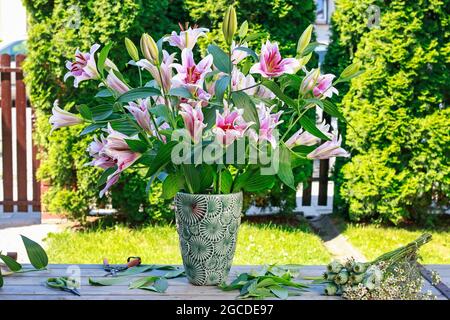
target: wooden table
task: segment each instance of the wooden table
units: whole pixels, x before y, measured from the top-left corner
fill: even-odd
[[[165,293],[156,293],[138,289],[130,290],[127,284],[108,286],[91,286],[88,282],[89,277],[102,277],[105,273],[101,265],[49,265],[48,270],[10,275],[4,278],[4,285],[0,290],[0,300],[158,300],[162,299],[173,300],[231,300],[236,299],[238,291],[224,292],[214,286],[205,286],[201,287],[190,285],[185,277],[169,280],[169,287]],[[47,278],[72,275],[77,274],[78,271],[81,279],[80,297],[59,290],[46,287],[45,282]],[[304,300],[341,299],[337,297],[330,297],[322,295],[323,285],[316,285],[311,287],[300,296],[288,298]],[[450,287],[450,265],[427,265],[427,269],[436,270],[441,275],[442,281]],[[303,266],[300,276],[319,276],[324,270],[325,266]],[[239,273],[257,270],[259,266],[233,266],[230,273],[230,280],[234,279]],[[425,280],[424,290],[430,290],[440,299],[446,299],[440,292]],[[167,271],[151,271],[151,275],[162,275]],[[137,278],[150,274],[146,273],[132,277]]]

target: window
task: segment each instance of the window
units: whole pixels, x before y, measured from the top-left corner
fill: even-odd
[[[328,24],[328,0],[315,0],[316,4],[316,23],[323,24]]]

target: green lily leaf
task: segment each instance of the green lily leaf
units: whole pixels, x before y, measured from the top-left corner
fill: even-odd
[[[16,272],[21,270],[22,269],[22,265],[17,262],[12,258],[8,256],[2,255],[0,253],[0,259],[4,261],[4,262],[11,271]]]
[[[141,153],[145,153],[145,152],[148,148],[147,144],[144,142],[140,140],[136,139],[125,139],[125,141],[131,150],[131,151]]]
[[[213,62],[216,67],[221,71],[226,73],[229,74],[231,73],[231,63],[230,58],[222,49],[215,45],[210,44],[207,49],[209,53],[213,56]]]
[[[130,278],[129,277],[125,277],[122,276],[118,277],[109,277],[93,278],[89,278],[89,284],[95,286],[108,286],[120,284],[125,283],[128,281],[130,281]]]
[[[48,257],[45,251],[39,244],[28,238],[22,235],[21,236],[22,240],[26,249],[27,253],[29,259],[31,264],[37,269],[44,269],[48,264]]]
[[[297,109],[298,105],[296,101],[284,94],[281,89],[274,81],[268,80],[264,80],[262,83],[263,87],[264,86],[274,93],[278,98],[284,102],[289,106],[292,108]]]
[[[215,93],[218,101],[221,102],[222,102],[224,95],[225,92],[230,82],[230,77],[229,75],[225,75],[215,82]]]
[[[284,300],[288,298],[289,294],[289,292],[287,289],[280,286],[272,286],[269,288],[272,293],[279,298]]]
[[[82,117],[82,118],[87,120],[91,120],[93,119],[93,115],[92,112],[88,106],[84,104],[77,106],[78,111]]]
[[[183,176],[179,173],[170,173],[164,180],[162,186],[162,197],[165,199],[170,199],[174,197],[178,191],[179,191],[183,188],[184,184],[184,180]]]
[[[280,160],[278,174],[277,174],[279,178],[280,178],[282,182],[295,191],[296,190],[294,177],[293,172],[291,166],[291,158],[290,151],[286,148],[284,144],[280,144]]]
[[[169,95],[174,96],[180,97],[188,99],[193,99],[193,97],[191,93],[187,88],[183,87],[176,87],[178,88],[174,88],[170,89],[169,94]]]
[[[103,72],[106,60],[113,43],[111,41],[104,46],[98,55],[98,58],[97,65],[99,73],[103,75]]]
[[[1,271],[1,267],[0,269],[0,288],[3,287],[4,282],[3,279],[2,272]]]
[[[230,193],[233,181],[233,179],[231,173],[227,170],[223,170],[221,174],[221,192],[224,193]]]
[[[129,289],[135,289],[143,286],[147,286],[154,283],[156,280],[160,278],[161,277],[153,276],[148,276],[150,277],[146,277],[140,278],[134,281],[129,284]]]
[[[82,136],[92,132],[100,128],[102,128],[106,125],[102,124],[94,123],[95,124],[91,124],[86,127],[80,132],[80,136]]]
[[[157,96],[161,95],[161,93],[158,89],[151,87],[141,87],[139,88],[135,88],[130,90],[118,97],[117,101],[120,102],[126,103],[131,101],[135,101],[138,99],[143,99],[152,96]]]
[[[342,113],[340,112],[335,104],[329,100],[323,100],[323,110],[330,115],[339,119],[340,120],[345,122],[346,120]]]
[[[330,140],[330,138],[317,128],[313,121],[305,116],[304,116],[300,118],[300,123],[305,130],[317,137],[322,139],[323,140]]]
[[[151,176],[160,170],[170,162],[172,149],[177,145],[178,141],[170,141],[167,143],[162,145],[158,151],[153,161],[150,165],[149,170],[147,173],[147,177]]]
[[[169,279],[171,279],[179,277],[185,276],[185,272],[184,269],[178,269],[180,270],[175,270],[167,272],[164,276],[164,278]]]
[[[234,103],[237,108],[241,108],[245,110],[244,111],[243,118],[248,122],[252,122],[256,124],[259,129],[259,119],[257,110],[255,105],[251,98],[244,92],[242,91],[234,91],[236,92],[232,92],[232,98]]]

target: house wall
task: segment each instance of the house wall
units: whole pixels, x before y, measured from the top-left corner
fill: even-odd
[[[26,37],[27,26],[26,19],[26,12],[25,8],[22,4],[22,0],[0,0],[0,42],[21,39],[25,39]]]

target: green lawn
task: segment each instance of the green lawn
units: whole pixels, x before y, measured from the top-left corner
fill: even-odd
[[[432,241],[422,247],[420,254],[423,258],[422,263],[433,264],[450,264],[450,230],[441,228],[436,230],[417,229],[413,230],[403,228],[387,227],[379,227],[372,225],[367,225],[347,224],[343,233],[355,247],[361,251],[368,259],[373,259],[385,252],[394,249],[407,243],[415,239],[423,233],[428,232],[432,234]]]
[[[67,231],[55,234],[50,234],[46,242],[50,263],[101,263],[103,257],[107,257],[111,263],[123,263],[127,256],[140,256],[144,263],[169,264],[181,264],[181,258],[178,246],[178,236],[174,225],[149,226],[138,229],[131,229],[120,224],[112,228],[89,231]],[[304,222],[294,227],[264,223],[245,223],[240,226],[238,242],[234,264],[268,264],[272,263],[283,264],[327,264],[331,259],[330,255],[323,246],[321,241],[309,228]]]

